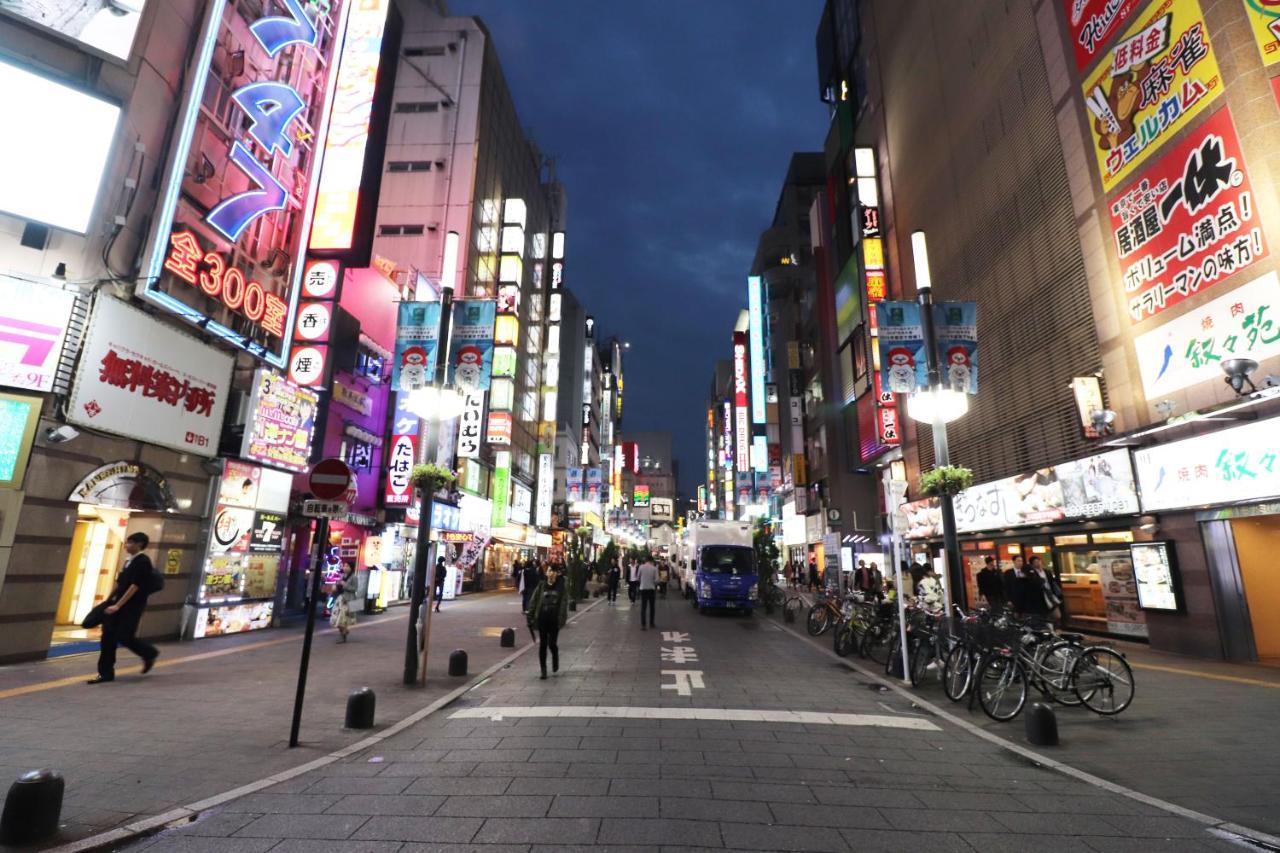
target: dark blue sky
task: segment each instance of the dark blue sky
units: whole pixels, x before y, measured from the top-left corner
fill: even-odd
[[[705,402],[714,361],[730,355],[732,324],[746,301],[745,282],[759,235],[770,223],[791,151],[821,149],[829,121],[817,92],[814,41],[822,0],[538,0],[449,0],[451,14],[480,16],[490,30],[522,122],[547,156],[554,158],[569,201],[566,284],[577,293],[604,331],[632,342],[625,368],[626,396],[623,429],[673,431],[683,490],[691,497],[703,476]]]

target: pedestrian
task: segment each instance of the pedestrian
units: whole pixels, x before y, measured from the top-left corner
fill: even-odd
[[[568,603],[564,580],[554,566],[548,568],[546,578],[539,582],[531,597],[526,618],[531,631],[536,625],[539,636],[539,658],[541,669],[541,679],[547,679],[547,653],[549,648],[552,658],[552,672],[558,672],[559,666],[558,633],[567,621]]]
[[[628,561],[628,585],[629,599],[632,605],[636,602],[638,589],[638,573],[639,563],[638,559],[633,558]]]
[[[646,611],[648,616],[647,626],[653,628],[656,605],[656,588],[658,583],[659,571],[651,558],[647,558],[637,567],[637,584],[641,605],[641,626],[644,631],[646,627]]]
[[[1022,600],[1024,558],[1020,555],[1014,555],[1012,559],[1012,567],[1004,571],[1002,575],[1002,586],[1006,603],[1019,612],[1023,611]]]
[[[993,556],[985,556],[984,561],[984,566],[978,573],[976,579],[979,594],[985,599],[989,608],[994,611],[1002,609],[1005,601],[1003,581]]]
[[[912,587],[911,595],[918,595],[918,587],[921,581],[930,570],[923,557],[917,557],[909,569]]]
[[[447,570],[444,557],[440,556],[437,561],[434,574],[434,587],[435,611],[440,612],[441,606],[444,596],[445,585],[447,574]]]
[[[151,670],[160,651],[155,647],[138,639],[136,635],[148,596],[158,589],[155,570],[149,557],[143,551],[149,546],[149,538],[145,533],[135,532],[127,538],[124,547],[127,557],[117,578],[115,587],[103,612],[100,654],[97,667],[98,675],[86,683],[95,684],[113,681],[117,647],[122,645],[143,659],[142,674]]]
[[[350,628],[357,621],[353,605],[358,591],[358,582],[355,563],[347,560],[343,565],[343,574],[333,588],[334,604],[330,619],[331,625],[339,631],[340,638],[339,642],[346,642]]]
[[[932,566],[926,566],[924,574],[915,587],[915,595],[916,603],[928,611],[935,613],[943,609],[945,601],[940,581],[936,572]]]
[[[523,563],[522,576],[522,611],[528,614],[530,599],[541,580],[537,567],[531,563]]]
[[[785,582],[788,587],[794,587],[794,569],[789,561],[784,568],[784,578]]]
[[[865,596],[869,598],[878,597],[883,579],[875,563],[868,564],[864,561],[859,561],[858,566],[854,574],[854,587]]]
[[[609,565],[607,577],[607,599],[609,604],[612,605],[616,603],[621,576],[621,572],[616,558],[614,558]]]
[[[663,560],[658,569],[657,587],[661,597],[665,599],[667,595],[667,591],[670,575],[670,569],[667,561]]]
[[[812,592],[819,587],[819,578],[816,558],[816,554],[810,553],[808,557],[808,579],[809,591]]]
[[[1044,569],[1041,556],[1033,555],[1024,568],[1022,593],[1023,611],[1026,615],[1042,617],[1047,621],[1058,621],[1062,614],[1061,606],[1063,600],[1060,582],[1054,573]]]

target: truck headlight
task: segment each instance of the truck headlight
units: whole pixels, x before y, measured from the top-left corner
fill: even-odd
[[[710,598],[712,593],[711,592],[711,588],[709,584],[703,581],[700,588],[700,596],[704,598]]]
[[[749,592],[749,597],[752,601],[758,598],[758,583],[751,586]]]

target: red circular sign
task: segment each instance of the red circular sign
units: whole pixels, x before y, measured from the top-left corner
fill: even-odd
[[[354,486],[354,474],[346,463],[338,459],[324,459],[313,467],[309,476],[309,487],[313,495],[319,500],[339,500]]]

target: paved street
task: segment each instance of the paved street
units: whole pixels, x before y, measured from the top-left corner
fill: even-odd
[[[658,603],[658,631],[641,631],[625,597],[617,608],[596,603],[562,633],[562,670],[548,681],[538,681],[536,659],[528,654],[441,711],[365,750],[277,785],[211,808],[195,821],[125,847],[131,851],[260,851],[609,850],[1041,850],[1046,851],[1239,850],[1209,833],[1202,824],[1028,761],[920,710],[765,617],[699,616],[679,598]]]

